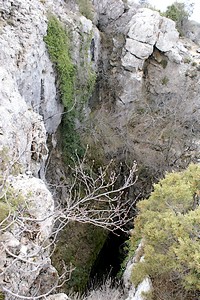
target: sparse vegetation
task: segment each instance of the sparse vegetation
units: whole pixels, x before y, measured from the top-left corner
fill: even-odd
[[[89,279],[91,269],[104,243],[107,236],[108,232],[100,228],[87,224],[74,223],[70,223],[62,232],[59,239],[55,252],[53,256],[53,262],[60,274],[62,274],[63,268],[63,262],[67,265],[71,265],[76,268],[72,273],[70,281],[66,282],[64,286],[65,290],[68,291],[72,290],[76,292],[82,293],[84,292]]]
[[[17,162],[13,162],[10,158],[8,154],[8,149],[4,147],[0,152],[0,221],[2,226],[4,222],[9,215],[14,213],[18,208],[24,201],[22,195],[14,190],[11,186],[7,180],[8,176],[12,174],[14,175],[18,173],[20,170],[20,166]]]
[[[51,60],[54,64],[57,72],[59,85],[60,97],[65,108],[68,110],[74,105],[74,98],[75,76],[75,67],[71,60],[70,53],[69,48],[70,50],[70,43],[69,34],[59,20],[55,16],[51,15],[49,17],[47,34],[44,40],[46,43]]]
[[[187,57],[184,58],[184,63],[188,64],[191,63],[191,58]]]
[[[0,222],[4,222],[9,215],[9,214],[13,214],[17,211],[19,206],[24,202],[22,195],[16,191],[12,188],[5,185],[2,195],[0,195]]]
[[[50,14],[48,25],[47,35],[44,39],[47,45],[47,46],[52,63],[53,62],[57,72],[58,78],[60,97],[65,108],[65,113],[64,117],[62,121],[62,133],[63,139],[62,141],[64,158],[70,163],[71,157],[75,157],[76,150],[81,157],[82,149],[80,141],[80,137],[76,131],[75,125],[75,121],[76,113],[74,100],[75,98],[76,69],[71,59],[70,54],[70,43],[69,34],[59,20],[54,16]]]
[[[84,15],[84,16],[92,21],[93,21],[94,15],[94,9],[92,3],[92,1],[90,0],[76,0],[79,6],[79,10],[82,15]]]

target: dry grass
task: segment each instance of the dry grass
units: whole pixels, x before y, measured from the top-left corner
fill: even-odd
[[[108,279],[103,285],[98,288],[95,289],[90,291],[86,296],[81,296],[77,294],[76,294],[72,296],[71,297],[72,300],[123,300],[124,298],[120,289],[120,288],[113,286],[112,281],[111,279]]]

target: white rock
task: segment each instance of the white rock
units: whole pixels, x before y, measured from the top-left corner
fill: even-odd
[[[63,293],[61,293],[57,294],[51,295],[46,298],[48,300],[70,300],[70,299],[67,295]]]
[[[93,26],[92,21],[83,16],[81,16],[80,19],[80,21],[82,25],[82,29],[83,33],[85,33],[90,34],[93,29]]]
[[[142,69],[144,61],[138,58],[129,52],[128,52],[122,57],[121,62],[122,60],[122,65],[126,70],[133,71],[137,71],[138,69]]]
[[[51,233],[53,222],[54,205],[54,201],[52,195],[48,189],[43,181],[34,177],[30,178],[27,174],[22,176],[13,177],[15,176],[9,176],[8,179],[15,191],[19,191],[26,200],[27,201],[28,211],[32,218],[36,220],[35,222],[38,224],[38,237],[40,241],[43,241],[49,237]]]
[[[19,246],[20,244],[19,240],[10,232],[6,232],[0,236],[0,243],[4,243],[2,244],[6,246],[6,247],[10,247],[14,248]]]
[[[130,28],[128,33],[128,37],[134,40],[149,44],[149,45],[153,45],[156,43],[158,36],[158,30],[160,22],[160,14],[157,12],[153,11],[149,9],[140,9],[133,17],[129,24]]]
[[[177,44],[179,38],[179,34],[175,27],[175,22],[167,18],[161,17],[161,24],[159,28],[159,32],[157,41],[156,41],[155,45],[160,51],[165,52],[169,51],[174,48]]]
[[[53,223],[54,202],[51,194],[47,189],[43,181],[37,178],[31,178],[26,175],[18,175],[17,177],[9,176],[7,182],[16,193],[22,195],[24,201],[20,202],[20,208],[25,210],[26,214],[22,216],[19,211],[18,220],[13,222],[12,226],[8,227],[7,232],[2,235],[0,233],[0,250],[1,248],[0,264],[2,271],[5,271],[0,279],[4,287],[15,293],[22,295],[35,295],[36,292],[45,293],[49,291],[53,285],[57,284],[58,275],[56,270],[51,266],[51,262],[49,256],[48,240],[49,236],[51,235]],[[13,299],[8,293],[8,299]]]
[[[133,271],[134,273],[134,267],[136,263],[140,261],[140,262],[144,260],[144,256],[142,255],[143,251],[143,242],[142,240],[138,247],[133,258],[129,260],[128,265],[127,263],[126,269],[123,275],[123,279],[124,285],[128,295],[126,299],[124,300],[144,300],[144,298],[142,294],[145,293],[150,292],[152,288],[152,284],[150,279],[147,277],[136,287],[132,284],[131,279],[131,275]]]
[[[22,245],[20,249],[20,254],[24,256],[28,255],[27,254],[28,247],[26,245]]]
[[[152,287],[152,284],[149,278],[145,278],[138,286],[137,289],[133,288],[132,287],[129,291],[128,297],[124,300],[145,300],[146,297],[142,294],[144,293],[147,293],[151,291]]]
[[[126,41],[125,47],[127,51],[134,55],[138,58],[143,59],[147,59],[153,52],[153,45],[146,44],[133,39],[127,38]]]
[[[109,20],[110,19],[116,19],[120,17],[124,11],[124,4],[122,0],[104,0],[100,1],[98,0],[94,0],[95,9],[96,7],[98,11],[98,12],[102,14],[106,14]]]
[[[17,92],[22,95],[29,108],[31,107],[36,112],[41,113],[44,117],[46,129],[49,133],[55,132],[61,120],[61,114],[63,110],[62,106],[57,100],[55,82],[55,74],[43,39],[47,29],[47,23],[46,12],[43,5],[38,0],[16,1],[14,2],[10,0],[4,1],[0,0],[0,6],[4,12],[3,16],[5,20],[9,19],[11,14],[12,24],[11,26],[5,22],[0,37],[0,60],[1,66],[6,66],[6,68],[12,75],[13,84],[15,84],[17,88]],[[17,102],[14,106],[18,106]]]
[[[126,41],[125,48],[127,50],[138,57],[145,60],[151,55],[153,51],[153,47],[155,47],[166,54],[168,56],[169,50],[170,52],[169,59],[180,64],[181,60],[179,53],[180,46],[177,45],[179,37],[179,34],[175,27],[175,22],[171,20],[161,16],[158,12],[145,8],[142,9],[139,9],[137,13],[133,16],[129,24],[130,27]]]

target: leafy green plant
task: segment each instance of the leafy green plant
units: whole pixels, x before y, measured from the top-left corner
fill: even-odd
[[[133,246],[139,238],[143,238],[144,242],[144,260],[137,263],[133,270],[132,279],[134,284],[138,285],[145,276],[150,276],[156,287],[156,282],[163,280],[159,287],[169,285],[175,294],[173,287],[177,288],[187,295],[187,293],[195,293],[200,291],[200,268],[199,261],[200,245],[199,241],[200,229],[200,208],[199,204],[200,194],[200,165],[191,164],[188,169],[182,172],[169,174],[157,184],[154,185],[154,190],[148,199],[140,201],[137,206],[139,213],[135,221],[134,232],[130,240]],[[177,295],[172,299],[183,299]]]

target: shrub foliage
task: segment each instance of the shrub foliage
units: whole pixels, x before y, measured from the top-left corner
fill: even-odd
[[[187,295],[186,298],[190,300],[189,294],[195,295],[200,293],[200,208],[199,204],[200,198],[200,165],[191,164],[186,171],[175,173],[170,173],[158,183],[154,185],[154,190],[149,198],[139,202],[137,206],[139,213],[135,221],[135,225],[134,232],[131,238],[131,247],[134,248],[138,238],[142,238],[144,242],[144,260],[137,263],[133,270],[132,277],[133,282],[136,286],[146,275],[150,277],[154,283],[159,282],[159,289],[164,288],[168,284],[172,290],[172,299],[186,299],[182,295]],[[165,299],[164,297],[158,299]]]

